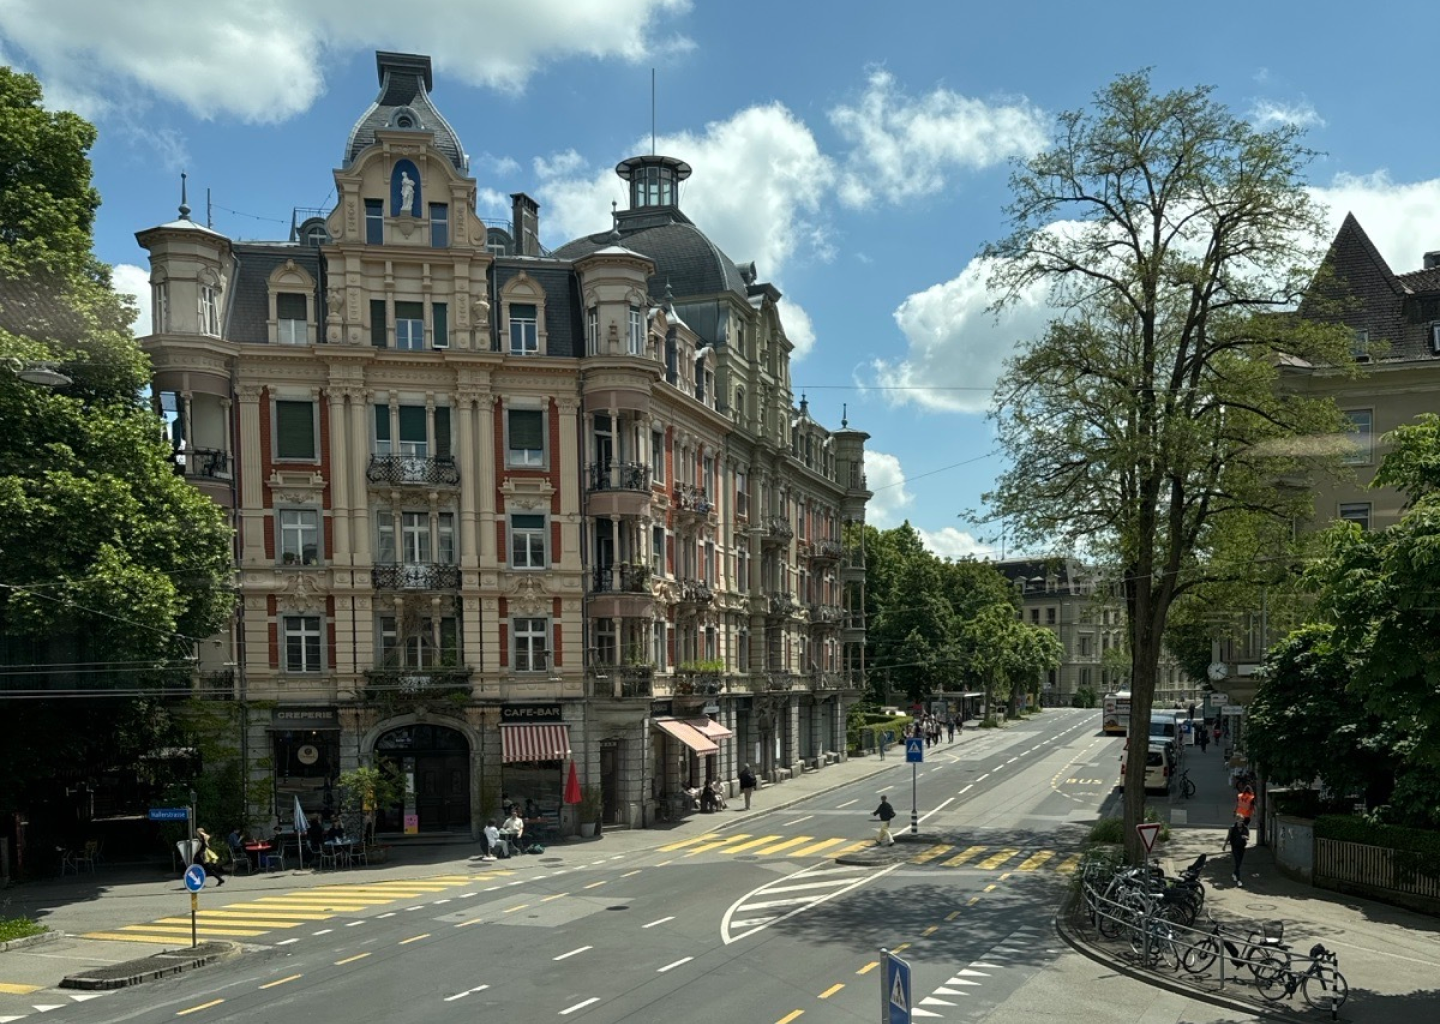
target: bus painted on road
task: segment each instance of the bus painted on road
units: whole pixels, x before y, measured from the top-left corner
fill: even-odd
[[[1122,735],[1127,734],[1130,712],[1131,696],[1129,691],[1120,691],[1104,695],[1102,702],[1102,730],[1105,734]]]

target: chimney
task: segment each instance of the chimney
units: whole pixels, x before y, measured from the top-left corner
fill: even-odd
[[[1423,259],[1423,268],[1427,270],[1440,268],[1440,251],[1431,251],[1425,253]]]
[[[538,239],[538,203],[523,192],[512,193],[513,229],[517,255],[526,256],[541,256],[541,249]]]

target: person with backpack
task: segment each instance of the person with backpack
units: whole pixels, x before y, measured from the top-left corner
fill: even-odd
[[[1244,887],[1240,874],[1242,864],[1249,837],[1248,820],[1237,816],[1227,833],[1226,842],[1232,854],[1234,865],[1232,878],[1239,887]]]
[[[202,867],[207,876],[214,876],[217,881],[217,887],[226,884],[220,854],[211,848],[209,834],[202,828],[197,828],[196,832],[198,845],[196,848],[193,863]]]
[[[876,840],[877,845],[888,846],[894,843],[890,828],[890,823],[896,816],[896,812],[888,800],[888,796],[882,795],[880,803],[872,817],[880,819],[881,825]]]
[[[745,810],[750,809],[752,797],[757,787],[757,779],[750,766],[747,764],[742,767],[738,777],[744,801]]]

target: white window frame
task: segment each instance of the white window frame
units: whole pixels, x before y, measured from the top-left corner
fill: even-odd
[[[645,354],[645,315],[639,306],[631,305],[628,309],[628,354],[637,356]]]
[[[655,524],[652,528],[651,547],[651,566],[652,574],[658,577],[665,576],[666,558],[666,536],[665,527]]]
[[[663,485],[666,481],[665,476],[665,434],[663,430],[651,430],[651,460],[652,482]]]
[[[541,617],[512,617],[511,622],[512,669],[517,672],[537,673],[548,671],[549,653],[548,643],[550,628],[550,619]]]
[[[325,650],[323,617],[318,615],[286,615],[281,617],[282,668],[288,674],[317,674],[324,671],[324,660]],[[294,649],[298,656],[299,668],[291,667],[292,640],[295,645]],[[314,653],[314,665],[310,664]]]
[[[548,418],[546,409],[511,406],[506,406],[504,423],[505,429],[506,465],[511,468],[530,469],[544,469],[548,463]],[[538,450],[512,448],[510,444],[511,430],[511,414],[516,412],[533,413],[541,416],[541,433],[542,447]]]
[[[598,307],[592,306],[587,310],[586,331],[587,355],[599,355],[600,347],[600,338],[599,315]]]
[[[538,301],[525,303],[513,302],[509,304],[507,312],[507,336],[509,340],[508,354],[519,356],[534,356],[539,354],[539,332],[540,310]],[[522,306],[532,306],[535,311],[534,317],[519,317],[515,315],[516,308]]]
[[[1356,416],[1364,417],[1363,429],[1358,429],[1347,433],[1347,439],[1356,449],[1342,458],[1346,465],[1368,465],[1373,459],[1374,425],[1374,409],[1361,409],[1343,410],[1342,414],[1357,428],[1362,427]]]
[[[323,564],[323,551],[321,527],[322,518],[319,510],[312,508],[279,508],[276,513],[276,529],[279,539],[277,555],[281,564],[305,566],[317,566]],[[305,557],[306,539],[308,534],[314,552],[308,562]],[[294,556],[292,561],[285,561],[287,555]]]
[[[210,336],[220,337],[219,312],[219,299],[218,292],[215,286],[203,283],[199,284],[199,321],[200,333]]]
[[[1355,523],[1361,527],[1363,531],[1370,532],[1373,524],[1373,505],[1369,502],[1347,502],[1338,504],[1337,517],[1342,521]],[[1354,514],[1363,509],[1364,516],[1363,520]]]
[[[543,514],[525,513],[511,513],[508,517],[510,567],[515,570],[526,571],[543,570],[548,568],[548,546],[549,524],[548,517]],[[517,519],[540,519],[540,525],[518,526]]]
[[[667,620],[656,618],[653,623],[652,646],[652,660],[657,671],[664,671],[668,666],[668,624]]]
[[[394,318],[394,346],[395,350],[412,351],[419,351],[426,349],[425,338],[425,323],[423,312],[421,318],[401,317],[397,311]]]
[[[152,284],[152,324],[153,332],[157,334],[166,333],[169,328],[168,289],[168,282],[162,281]]]

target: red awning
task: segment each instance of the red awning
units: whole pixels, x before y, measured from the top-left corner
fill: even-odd
[[[502,748],[502,758],[505,763],[521,761],[551,761],[568,759],[571,753],[567,726],[563,724],[520,724],[501,726]]]
[[[706,717],[686,721],[686,723],[709,739],[716,742],[734,737],[734,732],[718,722]]]
[[[692,749],[696,754],[703,755],[717,754],[719,748],[714,741],[688,723],[673,719],[652,719],[654,726]]]

